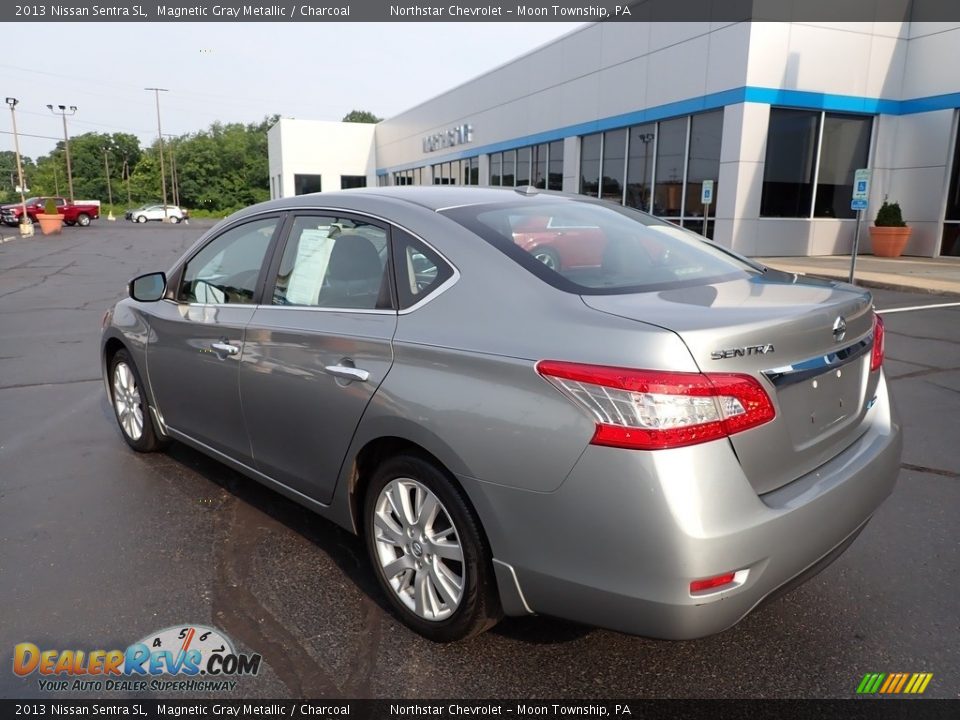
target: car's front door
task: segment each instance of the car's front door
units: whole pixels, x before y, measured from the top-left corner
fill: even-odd
[[[165,424],[173,431],[242,462],[250,463],[250,447],[242,412],[238,387],[238,368],[243,355],[244,331],[253,314],[265,276],[269,250],[280,221],[279,217],[267,217],[234,225],[210,240],[188,260],[179,276],[174,296],[157,304],[150,322],[151,335],[148,342],[147,369],[149,381]]]
[[[397,323],[390,278],[388,228],[375,220],[343,214],[302,214],[293,219],[282,254],[278,250],[267,282],[264,300],[248,325],[240,375],[241,396],[257,469],[274,479],[320,502],[329,502],[348,447],[365,408],[392,365],[392,339]]]

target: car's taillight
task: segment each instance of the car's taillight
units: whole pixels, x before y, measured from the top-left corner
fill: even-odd
[[[775,411],[768,395],[757,380],[747,375],[714,373],[707,374],[643,370],[545,360],[536,365],[539,373],[595,419],[597,424],[592,444],[646,450],[664,449],[692,445],[728,436],[768,422],[775,417]]]
[[[885,332],[883,318],[874,312],[873,327],[873,345],[871,357],[870,370],[873,371],[877,370],[881,367],[884,357]]]

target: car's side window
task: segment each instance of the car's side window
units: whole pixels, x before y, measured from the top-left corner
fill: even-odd
[[[356,219],[332,216],[304,215],[296,218],[291,228],[281,261],[273,292],[273,304],[350,309],[390,309],[392,304],[386,270],[388,266],[387,231],[382,227]]]
[[[397,292],[401,310],[407,308],[419,302],[438,288],[453,275],[453,269],[441,256],[409,233],[396,227],[393,232],[397,281]]]
[[[177,300],[182,302],[208,304],[253,304],[258,279],[270,242],[278,222],[278,218],[268,218],[247,223],[230,229],[215,238],[205,246],[186,264]]]

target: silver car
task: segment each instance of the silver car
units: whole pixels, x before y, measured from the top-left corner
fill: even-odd
[[[404,187],[328,193],[277,200],[240,211],[211,229],[170,271],[140,276],[103,320],[102,365],[106,388],[125,441],[138,452],[160,450],[171,438],[198,449],[364,537],[376,576],[397,615],[412,628],[437,642],[461,639],[491,627],[503,615],[546,614],[650,637],[692,639],[729,628],[763,601],[824,568],[850,544],[895,486],[902,439],[883,370],[883,325],[869,293],[851,285],[808,279],[767,269],[650,215],[590,199],[519,189]]]

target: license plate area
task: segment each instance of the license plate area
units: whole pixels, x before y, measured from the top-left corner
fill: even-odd
[[[863,384],[865,359],[861,358],[857,360],[780,389],[778,397],[796,450],[803,450],[827,440],[857,421],[862,414],[864,394]]]

